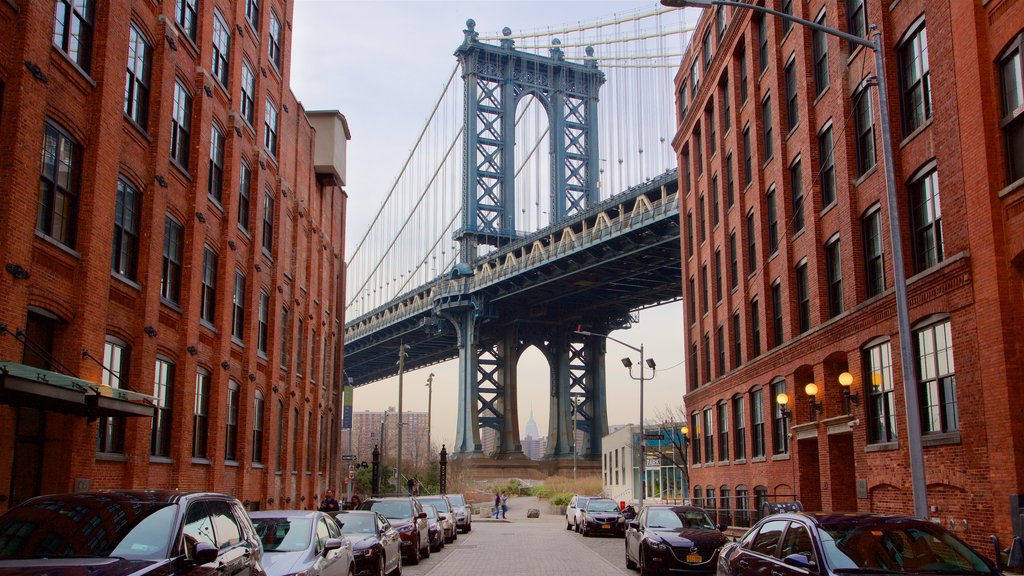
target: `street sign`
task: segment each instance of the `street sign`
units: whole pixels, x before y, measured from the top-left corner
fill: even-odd
[[[353,461],[357,459],[357,456],[353,454],[346,454],[341,456],[342,461]]]
[[[664,434],[656,433],[645,433],[642,437],[646,440],[664,440],[665,437]]]

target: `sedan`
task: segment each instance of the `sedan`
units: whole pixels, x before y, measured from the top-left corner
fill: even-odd
[[[822,576],[838,576],[846,574],[902,574],[976,576],[999,576],[996,567],[939,524],[907,517],[866,513],[785,513],[766,517],[749,530],[742,540],[724,547],[717,566],[718,576],[751,576],[769,574],[780,576],[805,576],[810,573]]]
[[[0,575],[91,574],[110,576],[150,574],[199,576],[231,574],[263,576],[263,549],[252,524],[238,499],[223,494],[161,490],[132,490],[40,496],[26,501],[4,513],[0,518]]]
[[[467,503],[463,494],[448,494],[447,496],[454,512],[456,528],[466,533],[472,531],[472,507]]]
[[[422,505],[413,497],[389,497],[366,500],[359,506],[359,510],[371,510],[379,513],[385,517],[399,533],[403,552],[411,565],[418,564],[421,558],[430,557],[429,526]]]
[[[397,531],[393,528],[388,520],[378,513],[370,511],[343,511],[335,514],[335,518],[341,526],[343,534],[351,541],[357,576],[401,576],[402,571],[400,538]]]
[[[449,543],[454,542],[457,538],[456,519],[453,512],[453,504],[447,496],[441,495],[437,496],[418,497],[418,501],[423,505],[434,505],[439,515],[439,520],[444,532],[444,542]]]
[[[724,527],[716,527],[703,509],[689,506],[650,506],[643,508],[637,519],[627,522],[625,549],[625,559],[627,568],[639,567],[642,576],[653,574],[711,574],[715,572],[719,551],[727,540],[723,532]]]
[[[585,537],[602,533],[623,536],[625,528],[625,520],[616,502],[610,499],[598,498],[592,498],[587,503],[581,515],[580,533]]]
[[[249,513],[265,550],[264,563],[268,576],[280,576],[296,574],[307,576],[351,576],[354,571],[354,562],[350,543],[342,537],[341,529],[329,513],[297,510],[275,510]]]
[[[441,520],[436,508],[432,505],[426,504],[423,507],[427,515],[429,530],[428,530],[431,552],[438,552],[445,546],[445,540],[444,529],[441,524]]]

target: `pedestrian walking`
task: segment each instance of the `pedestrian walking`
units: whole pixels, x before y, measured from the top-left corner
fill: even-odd
[[[501,519],[507,519],[506,514],[507,513],[508,495],[507,493],[503,492],[500,497],[501,515]]]
[[[500,493],[496,492],[494,500],[494,511],[492,517],[498,520],[500,511],[501,504],[501,500]]]

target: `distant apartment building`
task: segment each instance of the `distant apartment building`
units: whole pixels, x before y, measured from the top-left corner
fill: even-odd
[[[990,548],[989,535],[1024,536],[1024,418],[1024,390],[1020,385],[1024,347],[1019,328],[1024,306],[1024,1],[900,0],[766,0],[765,6],[869,39],[876,24],[884,46],[897,206],[888,203],[874,51],[782,19],[739,7],[705,8],[676,75],[678,129],[672,143],[678,155],[685,348],[688,368],[685,397],[690,429],[690,473],[695,504],[714,510],[755,509],[770,499],[799,499],[807,510],[913,513],[906,403],[897,318],[890,217],[898,213],[909,305],[912,370],[916,377],[929,515],[978,548]]]
[[[363,411],[353,413],[353,449],[358,461],[371,461],[375,445],[381,452],[382,461],[392,464],[396,461],[398,441],[398,417],[395,409],[379,412]],[[403,411],[402,419],[404,423],[402,442],[403,446],[402,455],[403,467],[425,467],[429,461],[427,434],[428,412],[411,412]]]

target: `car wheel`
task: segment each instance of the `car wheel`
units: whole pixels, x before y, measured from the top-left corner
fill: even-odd
[[[642,546],[639,551],[639,570],[640,576],[652,576],[652,571],[648,568],[648,563],[645,559],[645,555]]]
[[[409,557],[409,565],[417,565],[419,562],[421,557],[420,550],[418,546],[414,546]]]
[[[381,554],[379,558],[378,565],[376,572],[376,576],[386,576],[386,562],[383,554]]]
[[[574,524],[574,531],[580,534],[581,528],[579,524],[577,520]]]
[[[628,548],[628,542],[625,548],[625,564],[627,569],[637,569],[637,564],[629,557]]]
[[[581,525],[580,530],[581,535],[586,538],[590,536],[586,523],[585,523]]]
[[[566,523],[566,530],[571,530],[573,529],[573,525],[567,518]]]
[[[388,576],[402,576],[402,562],[399,554],[399,558],[395,565],[395,568],[390,572]],[[386,556],[385,558],[385,567],[386,565]]]
[[[427,542],[426,546],[421,549],[420,554],[422,558],[429,558],[431,553],[431,547],[429,538],[428,534]]]
[[[469,533],[472,529],[471,523],[468,523],[465,532]]]

